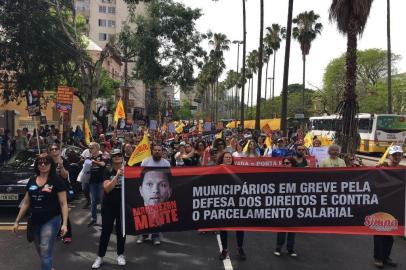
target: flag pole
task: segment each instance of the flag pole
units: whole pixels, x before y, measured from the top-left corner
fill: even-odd
[[[34,121],[36,128],[36,134],[37,140],[38,154],[41,154],[40,149],[39,134],[38,123],[36,118],[34,115],[33,119],[34,117]]]

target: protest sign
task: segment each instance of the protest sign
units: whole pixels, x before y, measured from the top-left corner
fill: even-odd
[[[30,90],[32,91],[27,91],[26,94],[27,108],[29,116],[39,116],[41,115],[40,106],[40,92],[37,90]]]
[[[57,111],[65,113],[72,111],[73,97],[73,88],[65,86],[58,86],[56,102],[56,107]]]
[[[240,166],[248,166],[269,167],[283,167],[282,161],[284,160],[284,157],[257,157],[259,158],[251,157],[234,157],[234,164]],[[306,156],[307,164],[308,162],[308,167],[316,167],[316,161],[315,157],[311,156]]]
[[[127,234],[142,234],[161,231],[180,231],[202,229],[223,230],[271,231],[382,235],[403,235],[405,231],[405,177],[406,170],[394,168],[328,168],[324,169],[302,168],[273,168],[230,166],[216,166],[210,167],[168,168],[150,168],[128,167],[125,171],[125,221]],[[152,192],[148,187],[159,185],[159,192]]]

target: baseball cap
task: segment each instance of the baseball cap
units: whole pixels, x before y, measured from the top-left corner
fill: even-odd
[[[396,153],[403,153],[403,149],[399,146],[398,145],[394,145],[390,147],[389,150],[389,155],[392,155]]]
[[[122,154],[120,149],[114,149],[111,151],[111,155],[112,157],[115,156],[120,155],[121,157]]]

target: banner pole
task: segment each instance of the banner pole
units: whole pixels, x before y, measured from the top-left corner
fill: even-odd
[[[62,127],[61,131],[62,129],[61,138],[60,144],[60,148],[61,150],[63,146],[64,130],[64,114],[62,111],[62,117],[61,124],[62,122]]]
[[[121,207],[122,225],[122,234],[124,238],[126,234],[125,229],[126,220],[125,217],[125,167],[126,163],[124,157],[123,148],[123,144],[121,144],[121,150],[123,161],[123,174],[121,186],[121,191],[122,203]]]
[[[36,134],[37,140],[38,154],[41,154],[40,149],[39,134],[39,130],[37,121],[36,116],[32,117],[34,118],[34,122],[36,127]]]

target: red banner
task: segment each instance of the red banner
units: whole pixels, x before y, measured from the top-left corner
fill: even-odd
[[[264,167],[283,167],[282,160],[283,162],[284,157],[258,157],[254,158],[242,157],[236,158],[235,156],[234,160],[234,164],[239,166],[243,166]],[[316,158],[313,156],[307,156],[306,158],[308,165],[308,167],[315,168],[316,166]]]

